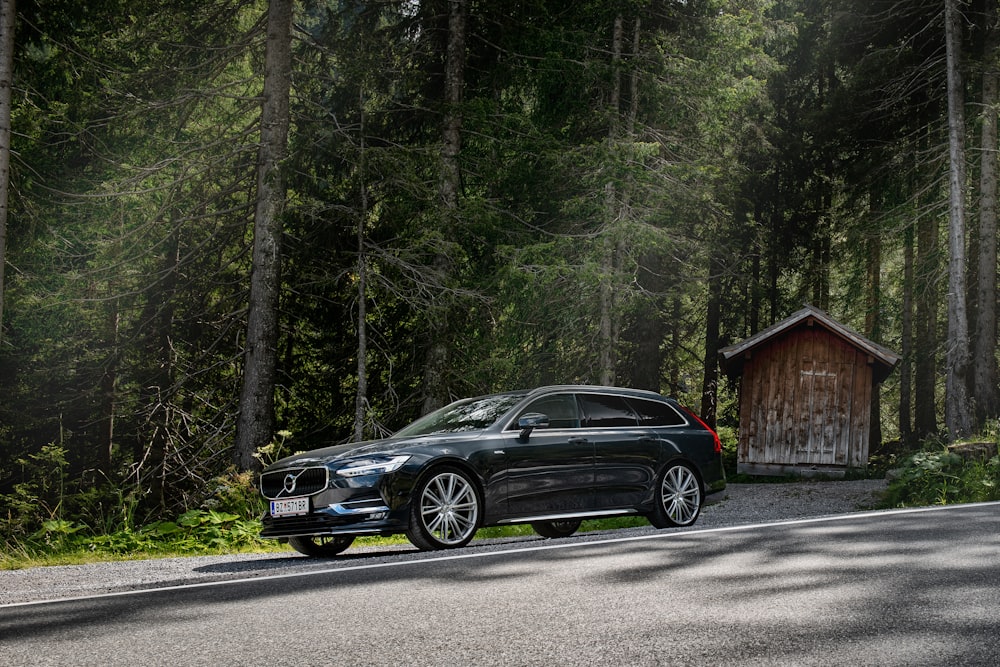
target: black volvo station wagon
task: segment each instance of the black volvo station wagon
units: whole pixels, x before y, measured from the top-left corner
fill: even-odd
[[[574,533],[583,519],[642,514],[656,527],[689,526],[697,520],[706,495],[726,488],[719,437],[693,414],[671,399],[642,390],[584,386],[553,386],[461,400],[424,416],[387,439],[318,449],[279,460],[262,471],[259,488],[270,504],[263,520],[262,537],[286,539],[299,552],[313,556],[331,556],[346,550],[357,536],[403,534],[417,547],[426,550],[466,546],[481,526],[527,523],[542,537],[562,537]]]

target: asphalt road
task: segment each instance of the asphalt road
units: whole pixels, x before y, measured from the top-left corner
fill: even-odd
[[[1000,503],[900,512],[882,512],[768,525],[645,535],[580,543],[551,541],[512,545],[500,551],[427,554],[417,560],[356,561],[323,571],[38,604],[0,607],[0,665],[581,665],[1000,665]]]

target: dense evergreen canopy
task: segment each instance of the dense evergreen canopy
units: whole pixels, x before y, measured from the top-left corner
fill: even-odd
[[[246,469],[269,438],[293,450],[385,434],[450,398],[549,383],[615,383],[673,394],[722,427],[735,427],[736,391],[717,372],[717,351],[811,303],[905,357],[883,388],[878,437],[913,442],[948,426],[955,436],[997,417],[996,339],[997,17],[993,0],[489,0],[271,0],[294,10],[289,52],[274,51],[276,13],[266,0],[18,1],[14,32],[0,35],[13,57],[9,201],[0,285],[0,498],[38,496],[37,520],[70,495],[82,517],[123,498],[150,517],[199,504],[209,480],[235,463]],[[250,388],[274,399],[248,407],[244,376],[261,362],[268,371]],[[267,279],[261,257],[262,221],[278,232]],[[73,490],[45,488],[49,467],[70,471]],[[253,275],[274,288],[275,300],[251,299]],[[259,308],[273,309],[274,331],[255,330]],[[955,43],[946,40],[946,5],[957,13]],[[961,387],[970,400],[948,405],[945,387]],[[275,63],[290,74],[290,92],[275,84]],[[962,348],[970,355],[966,366],[944,362]],[[286,94],[286,112],[268,108]]]

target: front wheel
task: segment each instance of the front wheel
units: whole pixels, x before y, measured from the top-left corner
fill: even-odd
[[[289,545],[298,552],[308,556],[317,557],[331,557],[339,554],[351,546],[355,539],[354,535],[336,535],[332,536],[297,536],[288,538]]]
[[[680,527],[692,525],[698,517],[702,506],[703,496],[701,485],[696,473],[687,463],[675,463],[668,466],[660,476],[656,494],[654,511],[647,517],[655,528]]]
[[[548,538],[558,538],[567,537],[575,533],[581,524],[581,520],[562,520],[558,521],[550,521],[534,522],[530,523],[531,528],[540,536]]]
[[[408,539],[420,550],[432,550],[463,547],[472,539],[478,529],[480,509],[479,495],[475,484],[467,474],[458,468],[442,467],[433,470],[416,488],[411,502],[410,519],[406,534]]]

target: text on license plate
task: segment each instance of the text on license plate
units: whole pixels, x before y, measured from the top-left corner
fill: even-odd
[[[301,498],[274,500],[270,500],[270,514],[275,517],[309,514],[309,500],[307,496]]]

